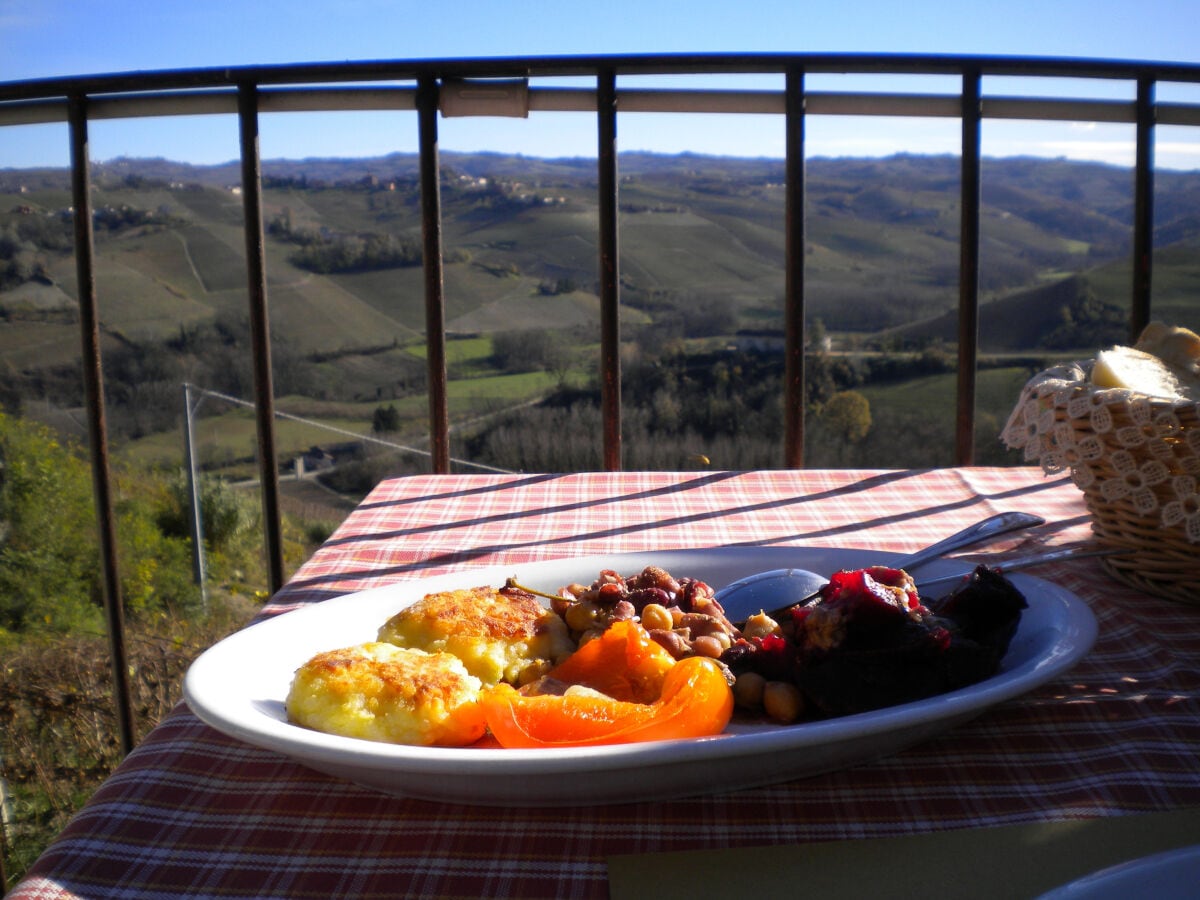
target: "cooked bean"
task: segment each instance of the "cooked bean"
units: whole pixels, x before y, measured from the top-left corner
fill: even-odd
[[[680,591],[680,583],[665,570],[657,566],[647,566],[640,575],[650,586],[659,588],[673,595]]]
[[[728,634],[728,627],[725,621],[711,615],[693,612],[684,614],[681,621],[681,625],[690,629],[695,636],[705,635]]]
[[[719,658],[724,649],[716,636],[712,635],[702,635],[693,639],[692,646],[695,655],[708,657],[715,659]]]
[[[607,616],[609,622],[628,620],[632,620],[637,618],[637,611],[633,604],[626,600],[620,600],[612,607]]]
[[[651,603],[644,608],[641,615],[641,623],[649,632],[657,629],[664,630],[669,630],[675,626],[671,613],[665,606],[655,603]]]
[[[654,630],[649,633],[654,640],[670,652],[675,659],[681,659],[691,654],[691,648],[687,634],[672,630]]]
[[[770,718],[782,724],[786,724],[797,721],[803,712],[803,698],[801,693],[795,685],[787,682],[775,681],[769,681],[764,685],[762,701],[764,710]]]
[[[743,672],[737,676],[733,689],[736,704],[746,709],[758,709],[762,706],[764,688],[766,683],[765,678],[756,672]]]
[[[742,628],[742,634],[744,638],[763,637],[781,632],[780,625],[773,619],[762,611],[749,617]]]
[[[564,617],[569,627],[574,631],[585,631],[592,626],[596,620],[598,613],[596,606],[589,601],[581,601],[570,606],[567,610]]]

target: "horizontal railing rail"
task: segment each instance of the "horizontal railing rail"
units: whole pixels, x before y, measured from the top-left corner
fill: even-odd
[[[431,469],[438,474],[450,471],[438,145],[438,117],[584,111],[596,114],[603,463],[610,470],[621,466],[618,172],[618,115],[641,113],[711,113],[783,116],[786,136],[785,265],[785,466],[803,466],[805,305],[805,126],[811,116],[927,117],[961,121],[961,192],[956,460],[963,465],[973,461],[975,373],[978,341],[981,124],[986,118],[1124,123],[1135,126],[1130,334],[1149,322],[1153,223],[1154,130],[1157,125],[1200,126],[1200,102],[1157,102],[1155,89],[1162,84],[1200,85],[1200,65],[1093,59],[867,54],[677,54],[380,61],[191,69],[29,80],[0,84],[0,127],[65,122],[69,129],[83,364],[92,462],[118,713],[124,748],[133,746],[109,467],[90,196],[89,122],[109,119],[233,114],[238,120],[260,475],[270,589],[280,588],[283,577],[258,126],[264,113],[340,111],[409,111],[416,112],[422,207]],[[1019,95],[985,92],[985,78],[1123,81],[1130,86],[1131,100]],[[807,90],[806,78],[825,75],[932,76],[955,79],[953,88],[920,92]],[[653,76],[765,76],[781,77],[779,89],[689,89],[636,84]],[[563,80],[590,80],[590,85],[536,83]]]
[[[787,102],[782,91],[625,88],[616,93],[622,113],[679,113],[743,115],[784,115]],[[259,89],[259,113],[357,111],[416,111],[416,88],[282,88]],[[945,118],[960,118],[962,101],[956,95],[814,91],[805,93],[806,115]],[[237,93],[234,89],[197,92],[134,93],[95,96],[88,105],[90,121],[130,118],[237,114]],[[999,95],[980,99],[980,114],[983,119],[1045,121],[1077,121],[1132,124],[1137,122],[1137,101],[1037,98]],[[597,91],[584,88],[529,88],[527,112],[595,112]],[[0,103],[0,125],[66,123],[68,102],[61,97]],[[1155,110],[1156,125],[1200,126],[1200,107],[1182,103],[1157,102]]]

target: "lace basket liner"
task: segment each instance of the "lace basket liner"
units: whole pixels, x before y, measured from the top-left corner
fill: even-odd
[[[1088,382],[1094,360],[1052,367],[1029,380],[1000,437],[1008,447],[1023,449],[1025,461],[1038,463],[1047,474],[1067,471],[1083,493],[1092,519],[1092,530],[1101,543],[1134,549],[1135,554],[1105,559],[1104,565],[1115,577],[1139,589],[1186,603],[1200,603],[1200,402],[1154,398],[1119,389],[1098,389]]]

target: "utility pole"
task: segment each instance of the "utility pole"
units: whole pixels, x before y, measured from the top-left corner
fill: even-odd
[[[191,385],[185,382],[183,386],[185,459],[190,505],[189,523],[193,550],[193,579],[200,589],[203,612],[208,613],[208,601],[206,589],[206,570],[204,550],[201,502],[196,458],[194,450],[193,408],[191,398]],[[202,396],[196,406],[205,399]]]

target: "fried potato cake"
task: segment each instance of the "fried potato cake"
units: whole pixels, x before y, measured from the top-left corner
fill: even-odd
[[[318,654],[297,670],[285,705],[291,722],[324,732],[374,741],[426,746],[465,746],[478,740],[485,732],[484,716],[479,701],[481,681],[469,673],[460,660],[448,653],[431,653],[381,642],[373,642]]]
[[[378,639],[401,646],[451,653],[463,661],[469,671],[489,687],[503,681],[518,686],[538,678],[575,649],[566,625],[557,613],[542,606],[534,595],[512,588],[477,587],[428,595],[390,618],[379,630]]]

